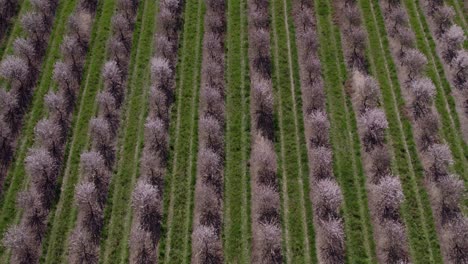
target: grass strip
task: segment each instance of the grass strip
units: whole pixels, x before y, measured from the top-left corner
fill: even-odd
[[[129,254],[128,249],[128,240],[131,224],[131,219],[130,198],[136,178],[138,174],[140,151],[143,145],[143,137],[142,139],[144,117],[146,116],[147,108],[147,96],[149,84],[149,62],[153,53],[154,43],[154,37],[156,26],[155,20],[158,8],[158,2],[146,0],[145,3],[141,3],[140,11],[135,29],[133,49],[136,53],[135,57],[132,61],[129,74],[127,95],[129,104],[123,109],[129,109],[125,112],[125,126],[122,121],[121,130],[121,137],[118,144],[120,147],[120,156],[117,173],[113,178],[106,208],[105,223],[101,244],[102,245],[101,254],[105,254],[100,263],[128,263]],[[128,163],[129,160],[134,162]],[[138,33],[140,36],[138,40]]]
[[[24,114],[22,129],[16,140],[16,148],[14,154],[13,160],[9,167],[9,170],[6,176],[2,191],[0,194],[0,216],[9,194],[9,188],[13,177],[17,173],[12,171],[18,169],[17,166],[22,166],[25,155],[21,156],[23,151],[28,150],[31,144],[32,140],[26,145],[24,140],[31,135],[36,123],[43,114],[44,103],[43,97],[49,90],[49,85],[52,81],[53,69],[55,63],[55,59],[60,57],[60,47],[66,27],[68,16],[73,10],[74,6],[76,0],[67,3],[66,5],[59,3],[53,23],[53,27],[50,33],[49,44],[46,49],[46,53],[43,58],[39,75],[36,82],[36,86],[33,90],[33,97],[31,101],[29,111]],[[11,33],[7,44],[8,50],[2,55],[6,56],[13,53],[13,41],[23,34],[21,22],[15,24],[14,33]],[[30,5],[28,1],[24,1],[21,9],[28,9]],[[0,80],[1,85],[6,80]],[[0,222],[0,230],[4,230],[1,227],[1,219]],[[23,157],[23,159],[18,159],[18,157]]]
[[[446,0],[445,4],[452,7],[456,12],[454,13],[456,14],[453,20],[455,24],[459,25],[464,31],[466,37],[468,34],[468,21],[467,23],[468,17],[468,10],[464,6],[460,7],[459,2],[460,1],[454,0]],[[465,40],[463,44],[463,49],[468,49],[468,41]]]
[[[176,105],[171,114],[171,120],[175,120],[175,124],[170,127],[170,147],[173,151],[168,166],[168,171],[165,178],[163,228],[163,235],[159,247],[159,262],[170,263],[189,263],[191,258],[191,234],[193,203],[193,192],[195,184],[196,168],[197,135],[198,101],[200,80],[203,27],[204,8],[203,1],[187,0],[185,8],[184,29],[182,39],[183,47],[179,56],[180,62],[176,78],[177,87],[176,96]]]
[[[73,201],[75,186],[78,180],[77,170],[80,162],[80,154],[82,150],[87,144],[88,127],[90,118],[94,115],[96,108],[95,98],[101,87],[100,78],[101,68],[105,60],[106,50],[106,45],[110,32],[110,26],[115,4],[115,0],[106,0],[99,3],[92,33],[92,42],[88,53],[80,90],[78,101],[72,123],[71,131],[65,153],[66,162],[64,166],[63,176],[60,180],[61,191],[58,203],[55,211],[51,216],[50,222],[52,227],[44,240],[43,250],[48,253],[43,255],[42,263],[63,263],[62,259],[68,244],[67,239],[68,231],[72,228],[68,226],[69,220],[75,217],[74,211]]]
[[[232,0],[228,2],[227,47],[227,66],[226,127],[226,145],[225,194],[224,206],[225,210],[224,225],[224,253],[226,263],[250,263],[251,253],[250,190],[250,176],[247,165],[250,154],[250,137],[249,86],[247,52],[246,23],[247,19],[245,15],[246,5],[245,0]]]
[[[22,0],[18,8],[17,14],[12,17],[4,36],[0,40],[0,58],[3,59],[5,55],[12,51],[12,44],[14,40],[22,34],[22,26],[21,19],[22,15],[26,13],[30,8],[30,2],[27,0]]]
[[[293,80],[300,80],[297,58],[297,51],[294,37],[288,35],[294,35],[293,21],[289,21],[287,14],[292,14],[290,3],[282,1],[272,1],[271,5],[272,29],[273,27],[272,41],[274,68],[272,77],[276,103],[276,108],[275,118],[278,122],[279,127],[276,127],[275,135],[280,138],[276,143],[276,150],[282,153],[278,156],[279,169],[277,174],[281,180],[280,186],[287,185],[287,190],[282,190],[282,196],[288,196],[283,208],[283,228],[287,228],[289,232],[283,232],[283,241],[291,250],[290,255],[285,255],[288,263],[316,263],[315,240],[313,231],[312,210],[309,196],[307,151],[303,134],[303,125],[300,83]]]
[[[405,0],[404,2],[407,10],[411,27],[415,34],[417,47],[428,58],[428,66],[426,72],[428,77],[434,82],[436,89],[435,105],[439,114],[441,124],[440,128],[442,137],[446,140],[451,149],[454,161],[454,170],[466,180],[468,176],[466,172],[468,153],[468,147],[466,142],[462,138],[461,130],[459,121],[455,106],[454,98],[451,95],[451,87],[445,75],[443,66],[437,54],[434,40],[431,34],[424,16],[423,12],[414,0]]]
[[[137,17],[135,24],[135,27],[133,35],[133,40],[132,47],[136,47],[138,43],[138,36],[140,36],[140,29],[142,22],[143,12],[143,8],[140,8]],[[70,221],[66,227],[67,234],[64,239],[67,239],[69,234],[68,233],[75,225],[75,221],[78,212],[74,206],[71,213]],[[130,68],[129,72],[132,73],[132,68],[134,67],[136,54],[141,49],[135,48],[131,52],[130,59],[131,59],[130,63]],[[59,248],[59,251],[63,252],[61,256],[58,260],[61,263],[66,261],[65,254],[67,252],[65,248]],[[85,145],[87,149],[90,141],[89,135],[87,136]],[[99,79],[99,90],[102,86],[102,79]],[[132,86],[128,87],[127,85],[128,89],[127,93],[129,94],[131,90]],[[65,240],[65,244],[60,246],[64,247],[67,245]],[[146,47],[151,47],[151,46],[146,43]],[[96,103],[95,105],[94,112],[96,111]],[[122,109],[125,109],[126,105],[124,105]],[[68,203],[73,201],[74,200],[69,200]],[[117,146],[120,146],[119,141]],[[79,179],[75,180],[79,182]],[[73,196],[70,198],[73,199]],[[78,174],[78,178],[80,177]],[[143,86],[138,86],[141,87]]]
[[[454,19],[455,23],[463,28],[465,32],[465,37],[468,30],[467,19],[468,21],[468,9],[466,8],[461,4],[464,1],[452,0],[444,0],[445,4],[452,7],[455,11],[455,17]],[[464,47],[466,50],[468,47],[468,42],[466,41],[465,40]]]
[[[331,22],[332,14],[329,1],[323,0],[315,0],[318,36],[320,41],[320,55],[327,98],[327,110],[330,120],[330,132],[334,162],[334,170],[343,192],[344,201],[343,212],[346,237],[346,263],[376,263],[376,258],[370,216],[365,188],[365,179],[361,162],[359,142],[354,114],[351,110],[351,102],[344,95],[344,84],[346,80],[346,70],[341,45],[339,29]]]
[[[391,55],[387,39],[381,36],[386,35],[384,22],[380,10],[376,10],[370,0],[361,0],[360,3],[365,24],[368,33],[369,45],[367,54],[371,61],[371,72],[378,79],[381,89],[383,106],[389,123],[388,135],[392,148],[394,159],[394,166],[399,175],[406,199],[402,207],[402,213],[407,228],[412,260],[415,263],[437,263],[442,261],[428,196],[423,187],[424,172],[416,150],[410,121],[401,112],[405,107],[405,102],[402,96],[396,72],[396,68]]]
[[[48,91],[52,78],[55,61],[60,57],[60,47],[66,28],[68,17],[73,11],[75,6],[76,0],[71,0],[64,2],[60,2],[57,11],[48,47],[42,67],[42,72],[32,99],[31,109],[25,116],[22,132],[17,141],[17,146],[14,160],[7,175],[4,185],[4,191],[0,202],[1,206],[0,211],[0,234],[3,234],[9,225],[19,221],[20,211],[17,211],[16,204],[17,193],[26,187],[27,181],[24,164],[24,160],[27,154],[29,148],[33,145],[34,139],[34,129],[36,124],[43,116],[45,112],[44,102],[43,98]],[[4,248],[0,247],[0,255],[4,254]]]

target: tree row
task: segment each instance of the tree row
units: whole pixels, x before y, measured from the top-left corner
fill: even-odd
[[[99,263],[99,244],[104,222],[104,211],[116,157],[116,151],[115,147],[120,125],[120,111],[124,102],[125,92],[127,86],[128,66],[130,59],[133,31],[139,4],[139,0],[118,0],[116,13],[112,16],[112,29],[113,35],[108,43],[109,60],[105,64],[102,70],[102,77],[104,84],[104,90],[97,95],[98,106],[97,117],[90,120],[91,150],[81,154],[80,164],[81,178],[75,189],[75,200],[78,210],[77,222],[70,238],[69,245],[69,263]]]
[[[381,106],[381,97],[379,84],[368,72],[369,63],[366,58],[367,36],[366,32],[362,25],[362,17],[356,0],[345,0],[337,3],[338,11],[341,17],[340,26],[343,36],[343,48],[349,71],[351,75],[348,81],[354,110],[358,119],[358,131],[361,141],[368,196],[369,205],[377,248],[377,256],[380,263],[410,263],[408,241],[404,221],[401,214],[401,207],[404,197],[400,180],[392,171],[392,157],[385,139],[388,129],[388,122],[384,111]]]
[[[17,0],[0,0],[0,41],[4,39],[10,25],[12,19],[18,11],[19,7],[19,1]]]
[[[468,261],[468,243],[466,239],[468,232],[468,222],[462,211],[463,196],[465,191],[464,183],[458,175],[452,174],[450,166],[454,162],[449,148],[440,137],[439,120],[434,105],[435,87],[431,80],[424,76],[424,70],[428,60],[420,51],[415,48],[415,36],[408,24],[408,17],[399,0],[382,1],[380,6],[384,9],[387,31],[391,39],[395,42],[392,46],[392,50],[396,59],[400,64],[398,68],[400,79],[405,90],[403,92],[411,121],[412,121],[419,154],[423,162],[425,177],[424,183],[431,199],[431,204],[440,243],[444,259],[447,263],[463,263]]]
[[[200,94],[199,125],[199,143],[197,165],[197,177],[195,191],[195,200],[194,223],[192,238],[192,263],[223,263],[222,231],[223,225],[224,171],[225,157],[224,144],[225,110],[225,51],[226,15],[226,0],[206,0],[205,27],[204,33],[202,74]]]
[[[454,93],[456,98],[455,102],[461,102],[461,106],[466,117],[468,117],[468,53],[463,47],[466,37],[463,29],[459,26],[453,23],[453,19],[455,15],[454,9],[444,4],[444,1],[438,0],[427,0],[425,10],[433,24],[432,29],[435,35],[438,48],[444,62],[449,68],[450,79],[457,90],[458,91]],[[459,95],[461,100],[457,99]]]
[[[345,238],[343,220],[340,211],[343,197],[339,186],[333,173],[333,158],[330,140],[330,124],[326,110],[326,99],[320,61],[318,55],[318,49],[319,45],[316,33],[316,24],[313,7],[310,1],[302,0],[294,0],[293,5],[293,11],[300,70],[302,96],[306,141],[308,153],[309,169],[310,198],[313,205],[315,235],[319,262],[331,264],[345,262]]]
[[[58,3],[58,0],[31,0],[32,10],[21,16],[21,23],[26,36],[16,38],[13,43],[13,55],[8,55],[0,62],[0,76],[3,80],[6,87],[0,87],[0,190],[3,191],[3,183],[8,172],[9,166],[13,160],[16,148],[16,143],[17,139],[21,133],[23,118],[30,106],[37,80],[40,74],[42,63],[44,59]],[[3,10],[13,8],[12,2],[7,1],[5,3],[1,3]]]
[[[282,263],[283,257],[281,250],[281,243],[282,239],[281,230],[280,198],[277,171],[277,159],[274,147],[274,134],[273,107],[274,101],[271,76],[270,37],[269,4],[269,0],[248,0],[248,23],[249,57],[251,88],[251,115],[252,139],[250,167],[251,173],[252,213],[252,263]]]
[[[162,230],[164,178],[167,172],[169,149],[169,133],[170,111],[174,102],[177,55],[182,18],[182,14],[184,1],[178,0],[162,0],[160,4],[160,9],[157,20],[158,28],[155,37],[156,54],[151,61],[151,85],[149,97],[149,113],[145,125],[144,146],[140,166],[140,175],[132,196],[133,219],[130,242],[130,263],[145,264],[157,263],[157,251]]]
[[[61,46],[62,60],[56,62],[53,74],[54,79],[58,87],[58,92],[49,92],[44,98],[48,111],[48,116],[38,122],[34,130],[35,136],[35,145],[31,147],[25,160],[26,171],[29,178],[29,186],[18,195],[18,205],[23,211],[19,225],[10,227],[4,237],[4,245],[11,250],[13,263],[38,263],[41,252],[41,245],[47,230],[48,216],[57,197],[59,187],[57,183],[63,166],[63,155],[71,119],[80,85],[85,59],[88,49],[92,24],[98,1],[90,0],[82,0],[75,11],[70,17],[68,23],[68,33],[65,37]]]

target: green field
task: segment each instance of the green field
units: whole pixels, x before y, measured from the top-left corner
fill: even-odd
[[[293,0],[269,1],[271,69],[274,99],[274,144],[278,165],[283,264],[319,263],[314,214],[315,206],[310,200],[309,165],[304,127],[303,101],[293,8]],[[195,186],[197,178],[198,129],[206,7],[204,0],[181,0],[183,8],[175,73],[175,100],[170,111],[168,164],[164,180],[162,219],[162,231],[156,255],[158,263],[190,263],[197,252],[192,252],[192,229],[195,204]],[[416,145],[417,131],[407,112],[402,84],[398,77],[398,64],[391,52],[391,40],[387,34],[381,0],[357,0],[362,20],[362,25],[367,34],[366,51],[369,72],[381,87],[381,105],[389,124],[386,139],[392,158],[392,170],[400,180],[405,198],[400,213],[405,226],[412,263],[443,263],[443,254],[430,196],[425,180],[424,161]],[[377,263],[378,259],[365,172],[357,119],[346,85],[349,76],[342,47],[343,40],[334,6],[330,0],[307,0],[312,3],[326,102],[326,109],[330,123],[330,142],[333,155],[333,172],[344,196],[340,212],[343,219],[346,250],[345,263]],[[258,235],[252,230],[251,181],[250,168],[252,104],[249,70],[249,41],[248,8],[254,0],[227,0],[226,4],[225,73],[225,144],[222,240],[224,263],[235,264],[250,263],[252,255],[252,237]],[[103,215],[103,231],[100,235],[99,264],[130,263],[130,235],[133,221],[132,194],[140,174],[140,161],[144,144],[144,129],[150,106],[149,102],[151,59],[156,52],[155,37],[163,28],[158,17],[162,0],[140,0],[131,45],[124,102],[120,111],[116,143],[116,158]],[[102,69],[109,56],[109,41],[113,33],[112,17],[116,12],[119,0],[98,0],[96,15],[92,21],[90,42],[79,90],[64,148],[63,163],[57,185],[57,197],[47,217],[47,229],[41,244],[41,256],[37,262],[50,264],[69,263],[69,239],[77,222],[78,210],[75,201],[75,186],[81,181],[80,154],[91,149],[90,121],[98,113],[97,94],[104,89]],[[30,186],[24,163],[30,149],[36,146],[34,131],[36,124],[48,115],[43,98],[48,92],[58,90],[53,78],[54,64],[62,59],[61,44],[68,29],[68,20],[81,0],[59,0],[47,50],[31,104],[28,108],[0,198],[0,234],[2,238],[10,226],[21,223],[23,212],[16,204],[19,193]],[[454,162],[449,171],[459,175],[466,185],[468,177],[468,145],[462,134],[462,123],[456,108],[449,77],[443,67],[444,61],[437,52],[425,13],[420,7],[420,0],[401,0],[401,5],[409,16],[409,25],[416,35],[416,46],[429,60],[424,74],[435,83],[434,109],[440,118],[440,139],[450,147]],[[18,14],[14,16],[4,39],[0,41],[0,59],[13,54],[13,40],[24,35],[20,17],[32,8],[30,0],[20,0]],[[454,8],[454,21],[468,33],[468,14],[460,0],[444,0],[445,4]],[[14,263],[11,251],[0,246],[0,263]]]

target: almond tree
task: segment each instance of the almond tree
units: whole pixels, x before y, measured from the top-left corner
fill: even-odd
[[[18,10],[18,2],[20,1],[14,0],[0,0],[0,39],[3,39],[7,30],[7,29],[11,22],[11,20],[15,14]]]
[[[44,119],[39,121],[36,126],[34,130],[36,141],[40,145],[47,149],[50,154],[56,159],[60,158],[62,154],[61,144],[62,144],[63,138],[61,137],[62,133],[60,126],[48,119]]]
[[[26,157],[25,162],[26,171],[31,178],[32,188],[36,190],[39,195],[39,199],[41,203],[44,208],[50,208],[50,207],[55,196],[55,186],[57,178],[57,165],[55,160],[46,149],[42,148],[30,150],[29,155]]]
[[[159,240],[161,233],[161,226],[153,225],[154,221],[162,221],[162,211],[161,204],[155,203],[156,200],[160,199],[161,192],[157,189],[154,185],[142,182],[138,182],[136,187],[133,193],[132,200],[132,205],[134,208],[138,208],[138,216],[140,220],[139,227],[146,232],[152,235],[151,239],[155,242]]]
[[[462,45],[466,38],[464,35],[464,32],[462,28],[456,25],[452,25],[443,36],[443,40],[445,48],[443,53],[443,57],[446,62],[450,64],[453,60],[458,54],[458,50],[462,49]]]
[[[12,249],[12,260],[16,263],[22,264],[35,263],[38,261],[38,256],[35,242],[31,237],[29,233],[24,226],[16,226],[9,229],[5,234],[3,240],[3,244],[8,248]]]
[[[87,232],[82,230],[74,230],[70,238],[70,256],[71,262],[78,263],[98,263],[99,252],[96,251],[96,247],[93,244],[89,243],[90,238]]]
[[[437,25],[437,37],[441,37],[452,24],[452,20],[455,14],[454,10],[450,7],[446,6],[440,6],[440,4],[435,6],[432,6],[431,10],[433,15],[434,20]]]
[[[76,99],[77,90],[79,86],[78,80],[74,76],[72,67],[68,64],[63,62],[56,62],[54,66],[54,70],[53,74],[54,80],[62,87],[61,94],[65,98],[66,110],[69,113],[74,106],[74,103]]]
[[[403,65],[407,67],[408,73],[407,78],[408,76],[409,81],[413,81],[415,79],[421,77],[421,75],[427,63],[427,59],[419,50],[415,49],[411,49],[406,52],[406,53],[402,61]]]
[[[468,52],[466,51],[459,51],[457,56],[455,59],[454,67],[455,73],[455,84],[458,89],[463,91],[468,90]]]
[[[13,46],[14,52],[21,58],[26,61],[28,66],[27,68],[35,74],[33,75],[37,74],[36,61],[37,60],[36,55],[36,51],[30,40],[25,38],[18,38],[14,40]]]
[[[23,28],[29,36],[36,52],[42,56],[44,55],[45,51],[45,44],[47,43],[46,38],[49,34],[49,30],[45,20],[44,20],[43,16],[35,12],[31,12],[24,15],[21,20]]]
[[[388,123],[386,119],[385,113],[379,109],[373,109],[367,111],[360,116],[359,120],[359,124],[363,132],[361,137],[365,148],[368,152],[372,150],[377,146],[382,146],[385,140],[385,131],[388,127]]]

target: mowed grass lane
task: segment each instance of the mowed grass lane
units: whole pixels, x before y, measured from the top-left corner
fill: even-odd
[[[164,197],[163,233],[159,247],[159,263],[190,263],[191,255],[192,216],[194,203],[193,198],[195,182],[198,133],[198,104],[201,69],[203,26],[205,9],[204,1],[186,0],[184,20],[184,27],[181,50],[179,54],[179,63],[176,78],[176,101],[171,115],[170,138],[170,144],[172,151],[165,180]]]
[[[106,47],[107,41],[110,35],[111,20],[115,7],[115,0],[104,0],[99,2],[94,23],[94,27],[92,35],[95,40],[90,44],[85,67],[83,73],[79,97],[76,102],[75,111],[69,133],[69,140],[65,152],[64,172],[60,182],[61,189],[60,196],[55,212],[50,217],[51,229],[44,240],[44,247],[43,262],[48,263],[63,263],[61,260],[64,249],[68,247],[67,235],[69,230],[68,224],[73,215],[74,206],[72,203],[76,184],[78,180],[78,176],[76,172],[79,166],[81,150],[88,144],[87,140],[89,120],[93,117],[97,107],[95,98],[100,89],[101,68],[105,61]]]
[[[64,263],[67,259],[68,237],[75,224],[77,212],[74,202],[74,189],[79,180],[79,162],[80,154],[89,147],[90,140],[88,132],[89,126],[89,120],[94,116],[97,109],[96,99],[93,103],[90,98],[88,104],[91,111],[86,113],[86,117],[82,117],[83,122],[80,127],[76,128],[79,133],[72,144],[68,161],[64,181],[62,189],[64,193],[58,207],[50,238],[50,245],[48,249],[45,263]],[[98,75],[88,75],[85,90],[87,86],[96,87],[96,92],[99,92],[103,87],[100,73],[102,66],[105,61],[105,57],[101,57],[93,66],[92,70],[100,74]],[[106,15],[103,14],[107,21],[112,16],[115,9],[115,3],[107,9]],[[135,26],[135,35],[138,36],[141,23],[141,11]],[[111,25],[107,24],[108,31],[103,32],[103,41],[106,34],[108,39],[111,33],[110,26]],[[101,46],[99,51],[106,55],[106,47]],[[134,59],[134,51],[132,56]]]
[[[451,149],[454,161],[454,169],[463,179],[467,180],[468,175],[467,171],[468,147],[462,136],[457,112],[456,112],[454,99],[451,95],[451,90],[457,88],[451,87],[445,75],[443,66],[441,61],[437,54],[434,40],[431,34],[423,12],[416,1],[412,0],[404,0],[407,12],[409,17],[410,25],[416,36],[416,40],[417,48],[428,58],[427,75],[435,84],[437,93],[435,99],[435,104],[440,117],[440,124],[441,136],[445,139]]]
[[[4,183],[2,195],[0,203],[1,204],[0,213],[0,235],[2,236],[8,226],[19,221],[21,212],[16,206],[16,198],[19,191],[23,190],[26,186],[28,181],[25,170],[24,161],[29,148],[33,145],[34,139],[34,128],[36,124],[45,114],[44,97],[49,90],[52,80],[54,65],[57,59],[60,58],[60,48],[67,25],[68,18],[75,8],[76,0],[72,0],[64,2],[60,2],[58,7],[45,57],[42,66],[42,71],[37,83],[33,96],[30,110],[25,116],[23,120],[23,126],[21,134],[17,141],[17,146],[14,159],[11,165]],[[0,246],[0,255],[3,256],[4,252],[4,248]]]
[[[463,28],[465,32],[465,36],[467,35],[468,27],[468,9],[465,8],[463,1],[455,0],[444,0],[445,4],[452,7],[455,10],[456,14],[454,22],[458,25]],[[464,47],[466,50],[468,47],[468,42],[466,41],[465,40]]]
[[[466,1],[448,0],[445,0],[450,2],[452,6],[456,6],[456,9],[458,13],[462,15],[464,14],[464,18],[465,24],[466,26],[468,19],[468,14],[466,11],[468,10],[468,6],[466,3]]]
[[[158,1],[144,0],[140,4],[133,40],[132,59],[130,66],[126,97],[127,103],[122,109],[122,118],[120,128],[120,137],[118,143],[118,159],[117,170],[113,176],[105,213],[105,224],[101,244],[101,263],[128,263],[128,242],[131,223],[131,193],[138,175],[140,153],[143,145],[143,127],[148,105],[148,94],[150,82],[149,64],[154,50],[154,38],[156,27],[156,17],[159,7]]]
[[[23,15],[28,13],[34,9],[31,4],[30,0],[19,0],[18,10],[16,14],[11,18],[11,22],[6,31],[4,37],[0,41],[0,60],[4,59],[9,55],[14,55],[14,41],[19,37],[25,37],[26,34],[23,29],[22,20]],[[59,12],[61,3],[58,3],[59,5],[56,10],[55,16],[52,23],[55,27],[55,23],[59,17]],[[5,80],[0,78],[0,85],[5,84]],[[52,30],[51,32],[51,36],[49,40],[50,42],[52,39]],[[47,58],[46,54],[43,61]],[[51,43],[49,42],[49,48]]]
[[[303,120],[300,84],[299,72],[297,58],[297,54],[295,41],[291,7],[289,1],[270,1],[271,13],[271,26],[272,30],[271,39],[272,56],[273,64],[272,77],[275,101],[275,119],[277,123],[275,131],[277,156],[278,160],[278,174],[280,181],[282,204],[282,215],[284,254],[287,263],[316,263],[315,242],[313,230],[312,211],[309,195],[307,151],[303,131]]]
[[[365,26],[368,34],[368,41],[367,56],[369,60],[371,74],[376,77],[380,85],[382,104],[389,123],[389,132],[387,137],[394,159],[393,170],[400,178],[405,198],[401,211],[407,230],[412,262],[417,263],[438,263],[442,261],[428,196],[423,185],[424,172],[416,149],[410,120],[402,112],[405,108],[405,102],[402,96],[394,62],[388,44],[383,18],[379,8],[375,8],[371,0],[361,0],[360,5]]]
[[[0,40],[0,58],[4,58],[6,51],[11,52],[12,50],[12,43],[17,37],[21,35],[22,31],[21,16],[30,8],[30,4],[29,0],[19,0],[18,10],[16,14],[12,17],[4,36]]]
[[[110,31],[111,18],[114,12],[115,6],[115,0],[103,0],[98,3],[98,8],[96,14],[92,36],[94,40],[89,46],[85,67],[83,73],[79,96],[76,102],[75,111],[69,133],[69,138],[65,152],[63,171],[63,176],[60,180],[58,186],[61,186],[59,199],[55,211],[51,211],[50,218],[51,228],[44,239],[43,248],[42,262],[47,263],[62,263],[64,249],[68,247],[67,235],[70,228],[68,224],[73,215],[72,211],[74,208],[72,204],[76,184],[78,176],[75,172],[79,166],[81,150],[87,145],[87,140],[89,120],[94,115],[97,106],[95,102],[96,96],[100,89],[100,84],[101,68],[105,60],[106,46]]]
[[[343,55],[341,48],[340,30],[332,23],[332,13],[329,0],[315,0],[315,9],[317,21],[317,33],[320,43],[319,49],[327,101],[327,110],[330,120],[330,133],[333,153],[334,171],[343,193],[343,212],[346,240],[346,263],[376,263],[375,249],[365,186],[365,179],[361,162],[359,141],[354,114],[351,108],[351,103],[344,93],[344,84],[347,78]]]
[[[227,49],[226,63],[227,68],[226,115],[226,158],[224,188],[225,195],[224,202],[224,255],[226,263],[249,263],[251,256],[250,178],[247,163],[250,156],[250,114],[249,109],[250,83],[248,75],[247,34],[246,0],[229,0],[227,14],[227,37],[226,41]]]

